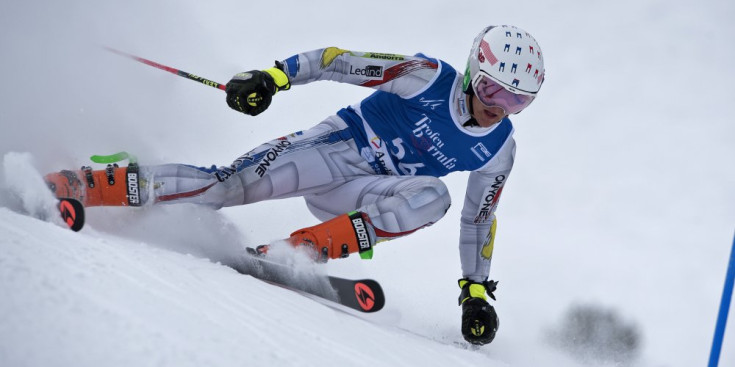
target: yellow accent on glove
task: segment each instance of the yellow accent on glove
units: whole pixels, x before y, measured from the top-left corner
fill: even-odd
[[[276,92],[282,90],[286,90],[290,89],[290,82],[285,72],[276,67],[272,67],[263,71],[269,74],[273,79],[277,87]]]
[[[486,289],[482,284],[478,283],[474,283],[469,285],[469,296],[463,299],[462,299],[461,303],[464,303],[467,299],[472,298],[480,298],[487,301],[486,294]],[[470,281],[465,279],[460,279],[459,284],[460,288],[464,288],[464,286]]]
[[[477,327],[478,325],[471,327],[471,333],[475,336],[479,337],[483,335],[485,328],[485,326],[481,324],[479,324],[479,328]]]
[[[258,105],[263,99],[258,93],[254,92],[250,94],[249,94],[247,99],[247,103],[251,106],[254,107]],[[238,99],[238,105],[239,103],[239,97]]]

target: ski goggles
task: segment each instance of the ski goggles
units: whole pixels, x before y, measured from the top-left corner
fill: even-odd
[[[516,94],[506,89],[501,85],[484,75],[480,75],[473,84],[474,91],[480,102],[487,107],[499,107],[503,109],[506,114],[516,114],[520,112],[529,105],[536,97],[532,95]]]

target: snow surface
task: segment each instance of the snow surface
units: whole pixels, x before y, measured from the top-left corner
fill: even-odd
[[[218,1],[69,1],[3,2],[0,6],[0,71],[0,158],[0,366],[332,366],[343,365],[510,366],[608,366],[616,362],[570,354],[553,341],[566,312],[578,304],[611,310],[642,333],[642,345],[633,366],[697,366],[707,362],[735,224],[735,134],[732,71],[735,4],[731,1],[652,1],[400,2],[287,1],[283,3]],[[496,305],[501,321],[498,337],[489,347],[469,348],[460,339],[456,281],[460,274],[456,245],[466,173],[446,176],[455,204],[440,223],[408,237],[380,245],[372,262],[352,258],[327,264],[322,271],[357,278],[374,278],[383,284],[388,302],[383,311],[365,316],[339,311],[292,292],[238,274],[223,265],[246,245],[265,243],[315,222],[299,198],[214,211],[188,205],[138,209],[90,208],[87,227],[78,234],[62,228],[50,212],[50,197],[40,180],[41,173],[88,164],[87,156],[129,150],[144,163],[227,164],[259,143],[315,124],[331,113],[370,94],[368,90],[335,83],[315,83],[278,94],[268,112],[253,119],[228,110],[221,92],[102,51],[104,44],[225,83],[235,72],[266,67],[297,52],[328,46],[359,50],[410,54],[422,51],[462,68],[474,35],[486,24],[517,24],[536,36],[545,54],[548,75],[539,97],[528,110],[515,117],[518,156],[499,210],[499,229],[491,277],[500,281]],[[720,366],[735,366],[735,345],[731,315]]]

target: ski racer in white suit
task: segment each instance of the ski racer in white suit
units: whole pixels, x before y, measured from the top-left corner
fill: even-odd
[[[475,39],[464,74],[443,61],[421,54],[412,56],[352,51],[332,47],[301,53],[276,63],[274,68],[238,73],[227,85],[227,103],[233,109],[254,116],[265,111],[276,92],[324,79],[376,89],[372,95],[353,105],[342,109],[312,128],[270,141],[241,156],[228,166],[206,168],[177,164],[140,167],[142,202],[168,203],[189,202],[219,207],[239,205],[273,199],[302,196],[313,214],[324,223],[294,232],[289,239],[292,244],[313,247],[316,258],[340,258],[357,251],[363,259],[371,257],[375,243],[405,235],[432,224],[442,218],[450,205],[450,196],[440,177],[455,171],[470,171],[461,217],[459,247],[462,271],[460,303],[463,309],[462,332],[466,340],[477,345],[492,342],[498,326],[496,311],[487,301],[486,294],[492,297],[497,282],[488,281],[496,226],[495,209],[512,167],[515,149],[512,124],[507,115],[518,113],[532,102],[543,81],[544,69],[541,51],[534,38],[524,30],[511,26],[492,26],[484,29]]]

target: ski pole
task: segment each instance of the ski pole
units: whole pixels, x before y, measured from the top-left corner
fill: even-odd
[[[140,57],[117,50],[109,47],[103,47],[107,50],[118,55],[129,58],[147,65],[152,66],[157,68],[177,75],[188,79],[196,81],[209,86],[223,90],[227,89],[224,84],[218,83],[178,69],[157,63],[153,61]]]
[[[725,284],[721,300],[713,341],[708,367],[716,367],[718,366],[728,315],[728,313],[735,283],[735,238],[734,238],[727,270]]]

